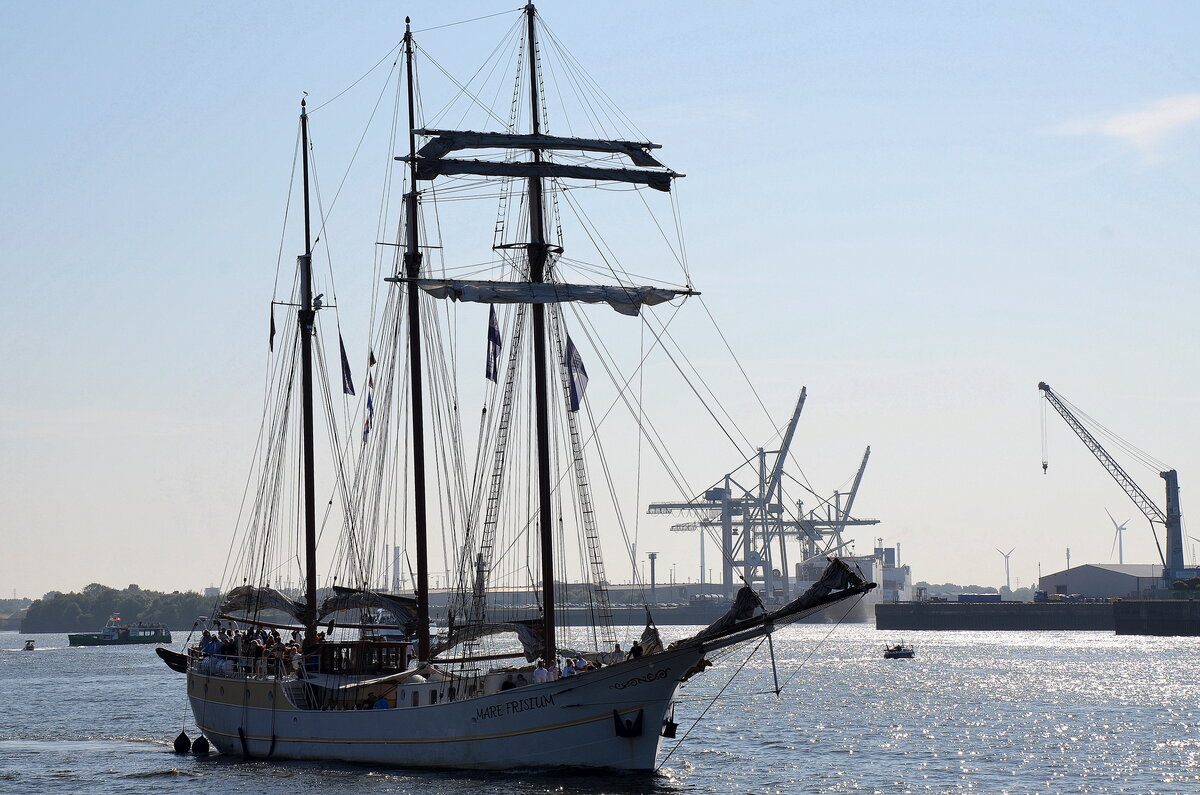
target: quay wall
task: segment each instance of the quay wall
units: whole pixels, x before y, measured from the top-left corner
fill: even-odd
[[[880,602],[875,607],[876,630],[1072,630],[1115,631],[1113,604],[1107,602],[1085,603],[1060,602],[1056,603],[1026,603],[1016,602],[982,603],[932,602],[890,603]]]
[[[1151,600],[1123,600],[1114,604],[1115,633],[1122,635],[1200,636],[1200,601],[1155,599]]]

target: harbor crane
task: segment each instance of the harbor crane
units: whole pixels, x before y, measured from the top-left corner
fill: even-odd
[[[787,518],[791,508],[785,509],[783,495],[784,466],[806,398],[806,389],[802,389],[792,416],[782,436],[779,450],[770,451],[761,449],[741,466],[757,460],[752,484],[741,485],[732,472],[697,498],[680,502],[654,502],[647,507],[648,514],[692,513],[695,520],[671,526],[674,532],[699,532],[701,580],[705,569],[704,540],[707,533],[720,527],[723,589],[730,595],[736,588],[734,569],[740,567],[742,580],[748,583],[761,582],[766,594],[775,594],[777,590],[786,598],[790,598],[791,590],[786,539],[801,539],[803,558],[829,554],[849,543],[842,540],[841,535],[846,526],[878,524],[878,519],[854,519],[850,513],[870,452],[867,448],[845,505],[841,505],[842,494],[836,494],[822,517],[815,509],[805,514],[802,505],[797,504],[795,518]],[[776,457],[769,468],[767,458],[771,454]],[[832,538],[835,544],[825,544],[826,538]]]
[[[1038,386],[1047,401],[1060,415],[1111,475],[1150,522],[1155,541],[1164,570],[1164,578],[1170,583],[1185,576],[1186,565],[1184,560],[1182,523],[1177,472],[1173,469],[1159,472],[1159,476],[1165,481],[1166,505],[1165,512],[1157,506],[1093,436],[1059,395],[1055,393],[1047,383],[1039,382]],[[1156,523],[1165,526],[1166,549],[1165,556],[1154,527]],[[1043,460],[1043,471],[1047,466]]]

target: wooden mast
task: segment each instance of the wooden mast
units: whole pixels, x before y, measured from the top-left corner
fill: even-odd
[[[317,583],[314,442],[312,341],[315,323],[312,289],[312,247],[309,188],[309,148],[306,101],[302,100],[301,124],[302,136],[304,225],[305,229],[305,253],[299,258],[301,293],[298,315],[302,360],[302,382],[301,386],[303,431],[302,438],[305,550],[305,573],[304,648],[309,650],[316,642],[317,607],[316,598]]]
[[[418,281],[422,259],[418,236],[418,194],[416,184],[416,153],[413,62],[413,49],[410,18],[406,17],[405,47],[407,82],[407,110],[408,114],[410,189],[404,196],[406,232],[404,262],[407,290],[407,311],[411,397],[411,417],[414,476],[414,513],[416,544],[417,653],[419,663],[430,660],[430,638],[427,521],[423,408],[423,373]]]
[[[542,583],[542,604],[544,625],[545,657],[548,664],[557,654],[555,627],[553,525],[549,441],[545,315],[545,305],[536,303],[532,307],[535,378],[539,506],[539,519]],[[546,244],[542,178],[535,175],[528,178],[528,203],[530,215],[530,240],[527,251],[530,282],[545,282],[548,248]],[[530,84],[531,131],[535,137],[541,134],[535,22],[536,10],[531,2],[525,8],[527,20],[527,38]],[[532,148],[533,161],[540,164],[543,156],[540,148]]]

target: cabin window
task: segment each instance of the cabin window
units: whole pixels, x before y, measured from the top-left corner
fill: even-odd
[[[430,704],[436,704],[438,697],[437,691],[430,691]]]
[[[419,691],[414,691],[412,695],[412,706],[416,707],[419,706]]]

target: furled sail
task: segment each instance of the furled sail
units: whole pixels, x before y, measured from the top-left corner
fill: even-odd
[[[620,286],[494,281],[421,279],[417,286],[433,297],[467,302],[544,304],[575,301],[589,303],[606,303],[622,314],[636,316],[644,304],[651,306],[669,301],[681,295],[698,295],[696,291],[644,286]]]
[[[461,175],[564,178],[644,184],[653,189],[665,192],[670,191],[671,173],[625,169],[618,169],[571,165],[552,162],[506,162],[446,159],[426,160],[417,161],[416,176],[417,180],[432,180],[441,175]]]
[[[380,609],[388,611],[401,623],[410,623],[416,618],[416,600],[408,597],[401,597],[354,589],[335,587],[335,593],[325,598],[319,608],[319,619],[323,621],[330,615],[340,611],[357,609],[362,610]]]
[[[693,637],[700,639],[720,635],[740,622],[750,619],[757,608],[761,606],[761,600],[750,586],[742,586],[738,591],[730,608],[722,617]]]
[[[515,149],[575,151],[587,151],[624,154],[637,166],[655,168],[666,168],[663,164],[649,154],[647,150],[661,148],[658,143],[589,139],[544,135],[465,131],[451,131],[422,129],[414,132],[432,139],[418,150],[417,157],[425,159],[439,159],[450,152],[463,149]]]
[[[284,613],[297,620],[301,618],[304,608],[302,604],[293,600],[274,588],[245,585],[235,588],[229,592],[219,608],[219,615],[228,615],[236,612],[257,613],[266,610],[276,610]]]
[[[761,604],[757,596],[750,588],[745,586],[740,589],[730,610],[713,624],[691,637],[672,644],[672,648],[683,644],[711,640],[736,633],[745,629],[768,623],[783,625],[794,621],[844,598],[864,593],[874,588],[876,584],[867,582],[847,566],[845,562],[837,558],[830,558],[829,563],[821,577],[800,596],[778,609],[755,616],[755,608]]]
[[[441,175],[457,175],[568,178],[640,184],[665,192],[670,190],[671,179],[684,176],[666,168],[647,151],[658,147],[654,144],[615,140],[586,139],[533,134],[494,133],[465,131],[419,130],[419,134],[433,137],[412,157],[397,157],[396,160],[411,161],[415,164],[415,179],[432,180]],[[661,170],[614,168],[559,163],[549,160],[521,161],[463,160],[444,158],[450,152],[465,149],[525,149],[539,151],[582,151],[621,154],[626,155],[634,165]]]
[[[431,656],[436,657],[440,654],[458,645],[492,635],[508,633],[515,633],[521,643],[525,657],[530,662],[537,660],[542,654],[545,645],[541,622],[536,620],[474,624],[451,628],[444,639],[431,646]]]

